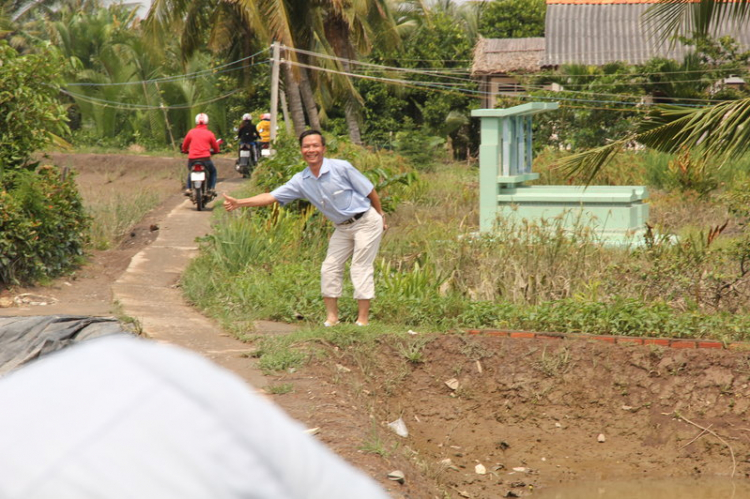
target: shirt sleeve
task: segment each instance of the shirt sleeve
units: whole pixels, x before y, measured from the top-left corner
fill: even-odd
[[[271,194],[282,207],[292,201],[306,197],[304,196],[300,187],[300,173],[293,176],[287,183],[273,190]]]
[[[348,162],[344,162],[346,175],[353,189],[362,196],[366,197],[371,193],[374,188],[373,184],[367,177]]]

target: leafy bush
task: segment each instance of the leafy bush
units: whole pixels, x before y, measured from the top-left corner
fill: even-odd
[[[291,135],[284,133],[280,133],[274,145],[275,153],[274,155],[260,162],[254,173],[254,180],[256,185],[264,192],[269,192],[285,183],[295,174],[303,170],[306,165],[301,156],[299,150],[299,144],[297,139]]]
[[[694,191],[700,196],[705,196],[716,189],[718,186],[715,173],[716,169],[709,165],[705,158],[696,158],[691,154],[689,150],[685,149],[671,161],[668,164],[667,187],[681,190],[682,191]]]
[[[426,135],[421,132],[411,130],[407,131],[397,132],[394,147],[397,152],[410,160],[413,165],[420,170],[430,170],[436,161],[445,158],[445,150],[442,148],[446,140],[440,137]]]
[[[72,175],[64,175],[56,167],[42,166],[35,171],[19,170],[5,173],[0,180],[0,279],[0,283],[7,284],[30,282],[59,275],[77,265],[83,255],[89,221],[84,214],[83,207]]]
[[[37,53],[21,56],[4,41],[0,41],[0,284],[9,284],[34,281],[56,276],[75,266],[83,254],[88,224],[73,177],[49,165],[36,168],[37,164],[30,162],[31,155],[68,131],[65,109],[57,100],[59,88],[55,82],[62,62],[53,49],[40,47]]]
[[[0,170],[20,168],[27,164],[32,153],[44,147],[59,136],[68,132],[65,109],[58,101],[59,87],[56,83],[62,63],[53,48],[39,49],[38,53],[21,56],[4,41],[0,40]]]

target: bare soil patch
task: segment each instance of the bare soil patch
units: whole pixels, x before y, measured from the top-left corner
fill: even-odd
[[[750,356],[745,352],[614,345],[599,341],[516,339],[456,334],[424,337],[423,361],[414,364],[403,357],[403,345],[387,340],[374,352],[328,348],[326,360],[313,362],[297,374],[280,377],[278,382],[293,382],[296,393],[274,397],[281,406],[295,406],[294,400],[307,393],[308,405],[292,415],[321,429],[320,437],[353,463],[378,469],[399,468],[406,472],[407,482],[401,487],[404,497],[422,498],[445,497],[491,498],[524,496],[560,483],[669,478],[732,477],[744,479],[750,475],[750,426],[747,419],[750,406]],[[401,417],[410,433],[407,439],[398,436],[386,426]],[[363,454],[377,440],[384,455]],[[350,434],[349,440],[340,440],[343,430]]]
[[[318,432],[317,437],[344,458],[378,480],[395,497],[421,499],[518,497],[567,482],[644,478],[732,476],[743,479],[750,476],[750,354],[746,351],[700,350],[614,345],[596,341],[565,339],[513,339],[459,334],[433,335],[422,331],[410,340],[384,339],[373,349],[356,346],[345,348],[319,344],[306,367],[266,378],[269,386],[291,384],[292,392],[269,396],[292,416]],[[132,256],[157,237],[159,220],[183,200],[179,183],[164,176],[164,203],[139,223],[116,249],[92,254],[90,263],[75,273],[46,287],[2,290],[2,298],[29,292],[56,298],[54,313],[85,302],[93,316],[112,309],[110,285],[127,266]],[[122,162],[134,180],[159,168],[184,168],[184,159],[129,156],[67,155],[55,160],[79,171],[78,182],[105,187],[112,183],[102,165]],[[231,156],[216,160],[220,178],[236,177]],[[387,424],[401,418],[410,435],[399,437]],[[387,479],[388,472],[400,469],[406,477],[403,484]],[[38,306],[35,315],[46,315],[50,309]],[[0,313],[13,316],[17,308],[5,308]],[[121,178],[117,186],[138,185]]]

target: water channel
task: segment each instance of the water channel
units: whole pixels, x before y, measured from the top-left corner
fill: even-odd
[[[750,482],[742,478],[700,478],[696,479],[684,478],[647,480],[624,482],[594,482],[562,485],[534,491],[533,495],[534,499],[746,499],[750,498]]]

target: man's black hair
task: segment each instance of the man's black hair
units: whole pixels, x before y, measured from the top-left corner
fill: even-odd
[[[312,129],[304,131],[300,134],[299,139],[300,147],[302,144],[302,142],[305,137],[312,135],[319,135],[321,138],[322,145],[325,146],[326,144],[325,138],[320,131]]]

